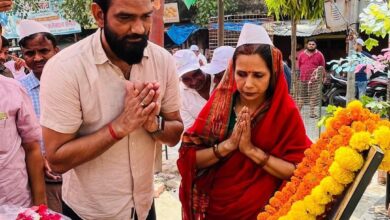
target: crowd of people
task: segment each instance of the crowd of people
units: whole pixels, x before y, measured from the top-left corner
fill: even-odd
[[[151,28],[153,7],[151,0],[128,1],[124,0],[93,0],[91,11],[98,27],[94,34],[60,52],[55,38],[46,27],[36,21],[24,20],[19,24],[21,58],[14,56],[9,59],[7,40],[3,37],[0,58],[1,67],[0,84],[0,205],[13,205],[23,207],[45,204],[51,209],[75,220],[80,219],[156,219],[153,196],[154,157],[158,144],[174,146],[181,141],[177,165],[181,176],[180,195],[183,219],[254,219],[277,189],[290,178],[311,142],[307,136],[298,108],[288,93],[291,81],[279,50],[275,47],[264,28],[253,24],[245,24],[236,47],[224,46],[215,49],[210,63],[201,53],[198,46],[176,50],[173,54],[149,41],[148,36]],[[300,79],[306,92],[312,72],[316,67],[326,65],[323,56],[316,48],[315,41],[309,40],[307,47],[298,58],[298,66],[301,71]],[[4,0],[0,4],[0,10],[8,10],[10,5],[3,5]]]

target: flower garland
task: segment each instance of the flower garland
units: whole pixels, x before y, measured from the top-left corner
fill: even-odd
[[[337,108],[333,116],[326,120],[326,131],[322,133],[318,141],[305,151],[305,156],[295,171],[289,182],[269,200],[269,204],[265,206],[265,210],[258,215],[257,220],[274,220],[278,219],[282,220],[299,219],[299,220],[314,219],[318,216],[326,215],[326,205],[332,202],[334,197],[342,194],[347,185],[354,181],[356,172],[360,170],[364,163],[362,152],[368,150],[372,144],[378,145],[385,153],[385,157],[379,169],[390,171],[390,125],[389,120],[381,120],[379,116],[364,108],[362,104],[358,101],[353,101],[345,108]]]

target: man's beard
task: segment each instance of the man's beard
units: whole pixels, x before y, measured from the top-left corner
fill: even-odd
[[[306,49],[310,52],[313,52],[317,49],[315,48],[308,48]]]
[[[117,57],[124,61],[130,65],[136,64],[140,63],[142,59],[144,54],[144,50],[148,43],[148,34],[141,35],[137,34],[127,35],[123,37],[118,37],[108,26],[104,26],[104,33],[108,44]],[[142,39],[138,42],[130,42],[127,40],[132,40],[134,39]]]

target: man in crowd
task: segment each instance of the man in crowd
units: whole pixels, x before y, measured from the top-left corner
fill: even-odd
[[[362,67],[358,72],[357,71],[355,76],[357,92],[359,100],[364,94],[365,96],[366,92],[368,81],[368,77],[366,71],[365,73],[366,67]],[[354,46],[355,51],[363,58],[368,58],[372,59],[372,55],[365,51],[363,51],[364,41],[360,38],[358,38]]]
[[[5,37],[1,36],[3,42],[2,47],[0,51],[0,70],[2,75],[19,80],[20,80],[26,76],[25,71],[27,71],[26,66],[27,68],[25,61],[22,59],[14,55],[10,55],[9,53],[9,49],[10,45],[8,40]]]
[[[315,101],[319,97],[310,91],[309,90],[309,86],[311,78],[312,79],[314,71],[319,67],[325,67],[325,60],[323,55],[317,48],[317,44],[315,39],[309,39],[307,43],[306,49],[299,55],[298,60],[298,67],[300,71],[300,77],[299,75],[300,83],[300,95],[298,103],[300,109],[302,108],[305,99],[309,99],[310,111],[310,117],[313,118],[319,117],[314,113]]]
[[[8,60],[9,46],[10,46],[8,41],[5,37],[1,36],[2,42],[1,46],[2,46],[0,50],[0,75],[2,75],[6,77],[13,78],[14,78],[12,72],[4,65]]]
[[[41,121],[47,156],[53,170],[63,174],[63,213],[73,219],[155,219],[153,179],[154,155],[158,142],[172,146],[178,144],[183,128],[180,112],[179,81],[177,77],[173,58],[166,50],[148,41],[148,36],[151,26],[153,9],[152,0],[94,0],[91,7],[93,15],[99,28],[96,33],[65,49],[49,60],[44,69],[41,79]]]
[[[214,75],[204,74],[200,68],[200,65],[196,56],[192,51],[188,50],[179,50],[173,55],[176,61],[177,73],[181,80],[180,89],[181,99],[182,103],[180,111],[184,124],[184,128],[185,130],[191,127],[194,121],[203,107],[206,103],[215,87],[214,79]]]
[[[0,206],[5,205],[13,205],[23,207],[29,207],[32,205],[46,204],[45,188],[44,181],[44,170],[43,159],[40,151],[39,142],[41,139],[41,128],[34,113],[31,101],[24,89],[17,81],[0,75],[0,156]]]
[[[213,53],[213,56],[210,63],[206,64],[207,65],[200,67],[203,72],[214,76],[213,82],[215,83],[215,88],[217,87],[223,76],[228,66],[229,62],[232,58],[235,50],[233,47],[229,46],[223,46],[216,48]]]
[[[198,46],[196,45],[191,45],[190,48],[191,51],[193,51],[198,59],[200,66],[203,66],[207,64],[207,60],[205,56],[201,53]]]
[[[20,38],[19,43],[23,56],[27,65],[32,71],[20,81],[26,90],[32,101],[35,113],[39,119],[40,116],[40,102],[39,98],[40,84],[40,80],[43,69],[47,61],[59,51],[55,37],[50,32],[47,28],[37,21],[29,20],[22,20],[19,25]],[[62,213],[61,188],[62,179],[61,176],[52,172],[45,158],[45,171],[46,191],[48,206],[51,210]],[[43,142],[41,142],[41,150],[44,155],[45,153]]]

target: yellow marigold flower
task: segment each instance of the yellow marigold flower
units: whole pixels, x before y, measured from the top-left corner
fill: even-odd
[[[326,129],[332,129],[333,127],[332,126],[335,120],[335,118],[334,117],[330,117],[326,120],[325,125]]]
[[[316,220],[316,217],[310,214],[305,211],[304,212],[292,211],[292,210],[287,214],[286,218],[292,220]]]
[[[335,151],[335,160],[340,166],[341,167],[347,170],[352,171],[354,172],[359,170],[363,166],[364,160],[361,154],[360,154],[355,150],[351,148],[347,147],[341,147]]]
[[[338,183],[345,184],[345,185],[350,183],[354,181],[355,175],[354,173],[348,170],[344,169],[336,162],[334,162],[329,169],[329,172],[330,174]]]
[[[333,177],[329,176],[327,177],[326,177],[320,182],[320,186],[323,190],[331,195],[339,195],[343,192],[345,187],[343,186],[345,185],[341,184],[334,179]]]
[[[355,121],[351,124],[353,125],[351,126],[354,131],[355,129],[355,133],[356,132],[366,131],[367,128],[366,127],[365,123],[364,123],[360,121]]]
[[[350,104],[349,102],[346,108],[347,110],[356,109],[363,109],[363,105],[360,101],[356,100],[353,100],[355,101],[351,101]]]
[[[331,202],[332,200],[332,195],[328,194],[321,186],[322,185],[318,185],[312,190],[311,194],[315,202],[322,205],[325,205]]]
[[[306,212],[305,204],[301,199],[300,201],[296,201],[296,202],[292,204],[291,209],[291,211],[300,212]]]
[[[378,124],[378,126],[386,126],[386,127],[390,128],[390,121],[388,120],[381,120]]]
[[[349,113],[350,118],[354,121],[360,120],[360,117],[363,110],[363,106],[362,103],[356,100],[354,101],[353,101],[347,105],[347,108],[346,108]]]
[[[390,151],[388,150],[389,151],[385,151],[383,160],[382,161],[379,167],[380,170],[386,171],[390,171]]]
[[[309,195],[304,198],[304,200],[305,206],[307,211],[312,215],[314,216],[318,216],[324,213],[325,211],[325,206],[317,203],[315,201],[311,195]]]
[[[381,148],[381,149],[385,151],[390,149],[390,128],[383,126],[380,127],[374,131],[373,135],[376,142]]]
[[[357,150],[357,151],[361,152],[369,149],[371,138],[371,134],[368,132],[356,132],[351,138],[349,142],[350,147]]]

